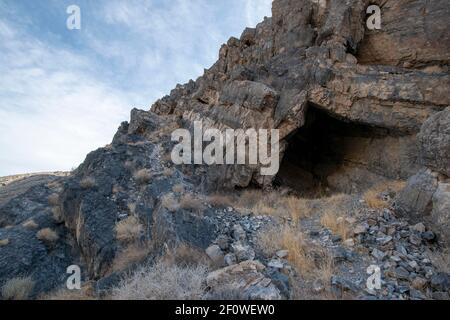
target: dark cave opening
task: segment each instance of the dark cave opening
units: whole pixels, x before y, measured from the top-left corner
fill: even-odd
[[[288,187],[306,197],[314,197],[332,191],[346,191],[344,190],[336,190],[330,183],[329,177],[338,173],[344,167],[358,167],[361,163],[358,154],[363,151],[360,146],[362,141],[371,141],[375,139],[381,139],[389,135],[388,130],[352,122],[333,116],[314,105],[310,105],[306,117],[306,123],[288,138],[288,146],[285,152],[284,157],[280,166],[280,170],[275,180],[275,185]]]

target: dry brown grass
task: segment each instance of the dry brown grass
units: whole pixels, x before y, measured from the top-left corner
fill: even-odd
[[[128,203],[127,202],[127,206],[130,214],[133,215],[135,214],[136,210],[136,205],[137,207],[136,203],[132,202]]]
[[[36,235],[38,239],[45,242],[52,243],[58,240],[59,238],[59,237],[56,232],[49,228],[39,230]]]
[[[344,218],[337,215],[333,210],[334,209],[328,207],[325,211],[320,221],[323,226],[330,230],[333,234],[338,235],[345,241],[351,237],[350,227],[348,223]]]
[[[306,199],[300,198],[293,196],[289,196],[291,197],[288,197],[283,200],[285,204],[286,209],[293,222],[296,223],[301,219],[309,217],[312,215],[312,210],[310,206],[309,207],[308,202]]]
[[[192,194],[188,193],[189,194],[184,194],[181,198],[179,204],[182,209],[193,211],[195,212],[200,213],[204,210],[204,206],[201,200],[197,198]]]
[[[450,274],[450,249],[447,248],[442,251],[438,251],[428,253],[430,259],[439,272]]]
[[[151,249],[148,244],[141,245],[137,244],[133,244],[123,250],[117,254],[113,262],[111,269],[114,272],[123,271],[131,265],[141,262],[149,255]]]
[[[111,298],[114,300],[199,300],[203,297],[206,287],[205,280],[208,270],[205,266],[183,267],[173,264],[168,264],[162,261],[158,261],[157,263],[151,266],[144,266],[140,268],[126,278],[122,280],[118,287],[113,289]]]
[[[170,168],[165,168],[162,173],[164,175],[162,176],[168,177],[172,176],[174,174],[174,170]]]
[[[8,300],[25,300],[29,298],[34,288],[35,283],[31,277],[20,278],[14,278],[7,281],[3,286],[1,291],[3,299]]]
[[[22,224],[22,226],[28,229],[36,229],[38,228],[38,224],[32,219],[31,219],[27,221]]]
[[[172,188],[172,191],[175,193],[179,193],[179,194],[183,193],[185,189],[183,185],[181,184],[176,184],[178,185],[174,185]]]
[[[175,198],[173,194],[170,193],[163,196],[161,202],[162,200],[162,206],[168,210],[172,212],[176,212],[180,207],[179,201]]]
[[[381,194],[384,192],[394,193],[396,194],[404,188],[406,184],[404,181],[395,180],[393,181],[389,181],[378,184],[366,191],[363,197],[367,205],[371,208],[376,209],[380,209],[385,208],[390,206],[389,202],[381,198]]]
[[[147,169],[142,169],[134,173],[133,177],[136,182],[141,185],[143,185],[148,184],[151,180],[153,176],[151,170]]]
[[[52,216],[55,221],[58,222],[58,223],[63,221],[63,217],[61,209],[59,206],[56,206],[51,209],[52,213]]]
[[[233,197],[229,195],[221,194],[217,194],[219,193],[208,196],[207,200],[210,204],[214,206],[229,207],[233,207],[235,203],[235,201]]]
[[[311,216],[312,210],[309,205],[309,200],[292,196],[284,196],[278,192],[274,191],[270,192],[264,192],[260,190],[248,190],[243,192],[242,193],[237,202],[237,207],[241,209],[246,208],[258,215],[264,215],[282,218],[286,219],[290,218],[294,223],[298,223],[299,220]]]
[[[80,185],[82,189],[90,189],[94,187],[95,187],[96,183],[95,179],[92,177],[86,177],[80,181]]]
[[[9,239],[4,239],[0,240],[0,247],[7,246],[9,243]]]
[[[59,203],[59,194],[55,193],[51,195],[48,198],[48,203],[52,206],[57,206]]]
[[[245,191],[241,192],[237,200],[236,205],[237,208],[251,208],[255,206],[260,200],[263,193],[259,190],[243,190]]]
[[[177,265],[183,267],[191,267],[201,265],[210,266],[211,261],[204,251],[198,248],[185,244],[181,244],[173,248],[167,248],[164,254],[160,260],[169,265]]]
[[[92,288],[88,287],[82,287],[81,290],[70,290],[66,288],[62,288],[48,294],[42,295],[37,300],[52,301],[81,301],[96,300],[96,297],[94,296]]]
[[[117,223],[115,227],[117,240],[118,240],[124,243],[129,243],[134,242],[139,239],[143,231],[143,227],[138,218],[134,216],[131,216]]]
[[[265,255],[272,256],[279,250],[288,250],[289,253],[287,259],[300,275],[307,279],[323,279],[328,282],[333,273],[334,267],[332,258],[328,251],[305,241],[303,234],[297,227],[286,226],[274,227],[259,233],[258,238],[258,245]]]

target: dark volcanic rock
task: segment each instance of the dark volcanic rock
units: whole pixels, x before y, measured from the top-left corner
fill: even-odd
[[[281,290],[287,297],[289,288],[285,276],[264,274],[265,266],[256,261],[239,261],[257,258],[249,238],[249,228],[232,233],[237,222],[232,208],[224,210],[205,205],[205,191],[244,188],[251,186],[270,188],[285,183],[295,190],[320,191],[361,192],[388,179],[409,179],[406,187],[395,198],[396,213],[412,220],[429,220],[433,230],[412,231],[393,224],[394,216],[389,210],[357,233],[352,246],[363,242],[369,253],[401,280],[407,282],[419,275],[429,280],[437,297],[444,297],[448,286],[448,276],[436,275],[430,265],[423,266],[416,253],[435,238],[449,242],[449,120],[450,90],[448,25],[448,1],[398,0],[377,1],[357,0],[342,1],[274,0],[272,17],[243,32],[240,39],[232,38],[220,48],[218,61],[198,79],[176,87],[169,95],[155,102],[149,111],[132,109],[130,121],[122,123],[111,144],[89,154],[83,164],[68,177],[29,184],[14,197],[0,188],[0,286],[11,278],[31,276],[36,283],[34,295],[63,286],[68,265],[79,264],[88,280],[98,280],[97,289],[103,292],[119,281],[112,267],[115,259],[127,249],[127,244],[118,238],[117,223],[132,217],[138,222],[137,242],[141,244],[153,243],[149,254],[156,254],[182,243],[205,250],[221,236],[226,238],[217,243],[232,265],[209,275],[210,287],[218,292],[232,280],[238,282],[247,297],[279,299]],[[169,135],[176,127],[192,130],[193,121],[203,120],[204,128],[231,129],[280,129],[282,170],[275,176],[260,176],[260,165],[175,166],[169,158],[173,145]],[[382,5],[382,30],[368,31],[365,25],[366,7],[373,3]],[[360,292],[362,284],[336,275],[330,283],[336,292]],[[409,287],[389,284],[389,297],[398,299],[409,292],[412,298],[423,299],[423,292]],[[357,262],[350,250],[338,247],[333,256],[342,267]],[[60,239],[51,243],[37,239],[37,232],[44,228],[51,228]],[[198,198],[200,210],[181,205],[183,193]],[[22,225],[32,219],[36,225],[31,229]],[[382,195],[384,200],[394,198],[395,192]],[[284,267],[277,259],[272,265]],[[58,195],[49,204],[49,196]],[[165,203],[169,196],[175,203]]]

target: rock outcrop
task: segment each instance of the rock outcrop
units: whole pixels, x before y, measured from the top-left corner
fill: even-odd
[[[343,192],[359,195],[375,185],[393,179],[408,180],[406,187],[397,194],[394,208],[399,217],[414,223],[424,221],[432,227],[444,244],[449,243],[450,79],[449,9],[447,1],[399,0],[376,1],[358,0],[341,1],[274,0],[271,18],[267,18],[255,28],[247,28],[239,39],[232,38],[220,48],[218,61],[198,79],[176,87],[169,95],[155,102],[148,111],[132,110],[130,121],[122,124],[110,145],[89,154],[83,164],[68,177],[35,185],[25,192],[0,204],[0,263],[0,287],[10,278],[32,275],[37,284],[31,297],[63,285],[66,278],[65,267],[77,263],[84,271],[84,277],[93,281],[111,278],[113,263],[129,246],[118,234],[117,224],[131,217],[136,218],[134,241],[140,245],[153,243],[148,256],[153,258],[167,249],[185,243],[206,251],[210,258],[224,268],[211,272],[206,280],[212,297],[230,283],[247,298],[264,299],[290,298],[287,286],[274,284],[285,275],[277,271],[290,272],[286,261],[277,256],[268,263],[268,268],[255,260],[262,257],[253,245],[253,223],[244,231],[231,229],[238,223],[249,222],[233,207],[210,204],[204,199],[209,192],[223,192],[253,186],[268,189],[278,186],[312,197],[323,192]],[[174,165],[169,157],[174,144],[169,134],[177,128],[192,129],[196,120],[201,120],[205,129],[279,129],[282,164],[278,175],[262,177],[259,165]],[[424,256],[423,243],[432,243],[434,232],[424,230],[410,233],[408,223],[395,220],[388,208],[352,239],[332,238],[331,245],[344,239],[349,247],[359,243],[392,273],[389,290],[379,296],[394,298],[427,298],[420,290],[407,288],[402,283],[416,281],[416,288],[429,286],[429,296],[449,297],[442,286],[431,287],[432,277],[437,275]],[[366,27],[366,7],[377,3],[382,7],[382,30],[369,31]],[[340,276],[333,278],[333,285],[345,291],[364,290]],[[36,236],[36,232],[47,228],[53,230],[60,240],[50,242]],[[411,254],[399,244],[412,236]],[[354,264],[351,253],[338,260]],[[371,212],[361,208],[364,199],[350,209]],[[395,250],[395,257],[387,261],[386,254]]]

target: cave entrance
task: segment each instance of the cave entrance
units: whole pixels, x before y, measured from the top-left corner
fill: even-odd
[[[370,178],[358,176],[363,170],[358,169],[361,159],[359,154],[364,153],[364,149],[357,145],[365,141],[371,141],[375,138],[389,135],[386,130],[343,120],[333,116],[314,105],[310,105],[306,115],[306,123],[288,138],[288,145],[278,174],[275,180],[275,185],[288,187],[304,197],[319,197],[327,194],[332,191],[346,192],[348,193],[363,189],[363,185],[372,182],[364,180],[373,180],[374,175],[365,174]],[[362,186],[355,186],[355,181]]]

